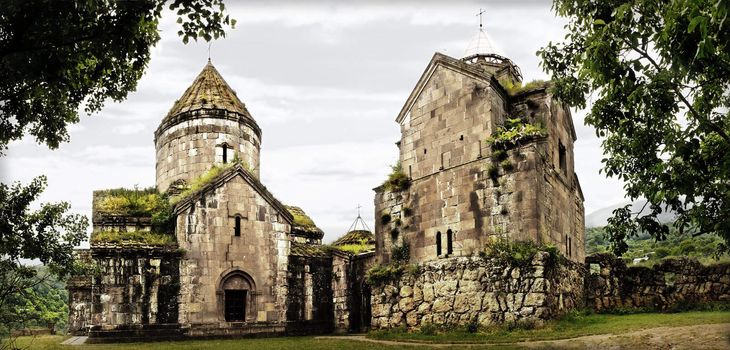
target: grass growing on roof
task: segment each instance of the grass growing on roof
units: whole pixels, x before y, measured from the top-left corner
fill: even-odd
[[[405,190],[410,187],[411,181],[409,177],[403,171],[400,162],[396,164],[391,166],[391,172],[388,176],[387,180],[381,185],[388,191],[396,192]]]
[[[361,238],[358,243],[352,243],[337,245],[333,245],[333,248],[348,252],[355,254],[376,250],[374,244],[368,243],[369,242],[368,238]]]
[[[503,79],[498,82],[504,87],[508,94],[512,96],[532,89],[548,87],[549,82],[544,80],[533,80],[525,84],[519,83],[516,84],[508,80]]]
[[[132,189],[121,188],[102,191],[99,200],[96,204],[96,209],[101,213],[113,215],[147,216],[151,216],[157,211],[162,209],[167,205],[166,200],[163,195],[159,194],[154,187],[139,189],[136,188]]]
[[[316,229],[316,226],[313,220],[309,216],[304,213],[302,209],[294,206],[285,206],[293,218],[293,225],[299,227],[306,229]]]
[[[505,121],[504,126],[498,127],[492,135],[485,141],[491,146],[493,150],[505,149],[520,143],[522,141],[532,140],[534,138],[547,136],[547,130],[539,123],[531,124],[520,118],[507,118]]]
[[[208,184],[216,177],[224,171],[230,168],[234,165],[239,163],[233,162],[220,165],[215,165],[210,169],[204,173],[192,180],[190,182],[182,192],[170,198],[171,203],[176,203],[185,198],[191,194],[199,190],[203,187]]]
[[[91,242],[92,244],[101,243],[137,243],[158,246],[162,246],[175,243],[175,236],[171,234],[160,233],[148,231],[129,231],[125,232],[119,231],[101,231],[92,233]]]

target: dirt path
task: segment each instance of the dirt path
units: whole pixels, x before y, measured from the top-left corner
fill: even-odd
[[[586,336],[568,339],[539,341],[532,341],[509,344],[500,344],[531,349],[656,349],[730,349],[730,323],[702,325],[675,327],[661,327],[619,334],[606,334]],[[441,348],[465,348],[492,347],[499,344],[436,344],[381,340],[369,339],[362,335],[355,335],[351,336],[329,336],[317,337],[317,339],[347,339],[389,345]]]

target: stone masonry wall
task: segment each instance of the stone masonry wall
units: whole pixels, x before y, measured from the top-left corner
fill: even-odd
[[[180,323],[194,327],[228,327],[224,314],[224,284],[235,276],[245,276],[249,285],[242,288],[247,290],[245,319],[247,323],[262,322],[285,322],[287,286],[286,282],[289,244],[288,237],[289,225],[284,221],[276,208],[270,204],[241,177],[237,176],[224,184],[204,194],[191,206],[178,215],[176,233],[179,246],[187,252],[181,261]],[[235,218],[240,217],[240,236],[234,236]]]
[[[651,267],[635,266],[627,267],[624,261],[609,254],[596,254],[586,258],[586,264],[590,272],[586,277],[586,303],[598,311],[608,311],[619,308],[646,308],[660,310],[682,309],[709,302],[730,301],[730,263],[705,266],[693,259],[669,259]]]
[[[234,158],[234,154],[248,165],[254,175],[259,177],[259,158],[260,136],[250,127],[240,122],[218,118],[214,116],[215,111],[206,111],[211,117],[202,116],[197,119],[187,120],[165,130],[155,141],[156,149],[156,183],[158,190],[165,191],[175,180],[184,180],[188,182],[204,173],[214,165],[222,163],[222,144],[227,144],[230,148],[227,161],[231,162]]]
[[[70,298],[69,331],[73,334],[84,334],[93,324],[95,329],[108,330],[138,325],[163,324],[177,323],[178,313],[177,295],[180,287],[179,280],[179,255],[174,249],[168,248],[134,247],[94,247],[90,250],[78,253],[98,268],[98,274],[91,276],[75,276],[68,285]]]
[[[477,322],[483,326],[488,326],[509,323],[540,323],[547,319],[553,318],[582,305],[584,269],[582,265],[567,261],[560,263],[554,262],[547,253],[538,252],[530,263],[523,267],[512,267],[500,261],[476,257],[443,259],[419,264],[416,274],[406,273],[399,279],[372,288],[372,328],[377,329],[405,326],[409,328],[417,328],[427,323],[461,325]]]

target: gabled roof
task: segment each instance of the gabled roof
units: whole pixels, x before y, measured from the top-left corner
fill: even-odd
[[[161,122],[157,132],[158,133],[181,120],[185,119],[177,116],[186,115],[196,111],[203,110],[215,111],[229,119],[235,116],[250,124],[259,132],[258,127],[245,105],[237,96],[235,91],[231,88],[212,64],[209,60],[203,69],[179,99],[175,103]]]
[[[347,233],[341,237],[336,240],[332,245],[335,246],[339,246],[353,244],[368,244],[375,245],[375,237],[373,233],[367,230],[354,230]]]
[[[286,208],[293,218],[291,233],[294,235],[302,236],[317,239],[321,239],[324,235],[324,233],[314,222],[300,207],[292,206],[286,206]]]
[[[249,185],[271,205],[278,211],[288,224],[293,225],[293,218],[285,206],[279,201],[252,175],[240,164],[236,164],[224,170],[210,181],[210,182],[196,191],[187,195],[176,203],[174,207],[174,213],[179,214],[189,207],[204,194],[220,187],[236,177],[239,176],[245,180]]]
[[[317,258],[329,258],[332,254],[332,250],[325,246],[317,244],[313,244],[301,243],[293,241],[292,240],[290,248],[290,254],[294,256],[308,257]]]
[[[395,122],[402,123],[406,116],[435,71],[440,66],[448,68],[469,76],[475,79],[481,80],[486,83],[491,84],[499,91],[504,94],[506,100],[506,93],[503,88],[493,76],[493,75],[481,68],[477,65],[473,65],[463,61],[437,52],[434,55],[418,81],[415,87],[409,96],[397,117]]]

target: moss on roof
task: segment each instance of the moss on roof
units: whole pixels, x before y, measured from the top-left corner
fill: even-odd
[[[375,238],[372,232],[365,230],[354,230],[347,233],[335,241],[332,245],[337,246],[345,245],[350,244],[375,244]]]
[[[212,167],[204,173],[193,179],[186,185],[184,190],[178,194],[171,197],[170,200],[173,204],[180,202],[183,199],[196,192],[206,185],[210,183],[219,175],[226,170],[232,167],[234,165],[239,163],[235,162],[232,162],[225,164],[217,165],[217,164]]]
[[[164,209],[167,205],[167,199],[162,195],[158,193],[154,187],[140,189],[134,189],[120,188],[96,191],[94,192],[93,211],[95,214],[106,215],[144,217],[151,217],[157,212]]]
[[[122,245],[135,244],[155,246],[164,246],[176,243],[175,235],[169,234],[146,231],[101,231],[92,233],[90,243],[93,245],[106,244],[118,244]]]
[[[347,233],[332,243],[332,247],[339,250],[356,254],[373,251],[375,250],[375,238],[372,232],[365,230],[354,230]]]
[[[292,241],[291,244],[290,254],[295,256],[312,257],[330,257],[331,253],[330,248],[327,246],[312,244],[301,243]]]
[[[292,233],[296,235],[313,236],[316,238],[321,238],[324,234],[322,230],[316,226],[314,222],[300,207],[292,206],[287,205],[286,208],[293,218]]]

